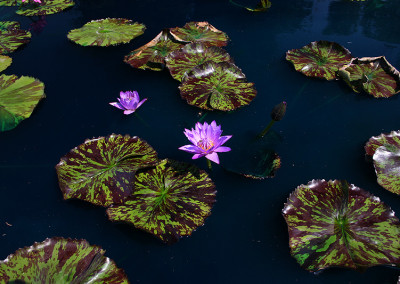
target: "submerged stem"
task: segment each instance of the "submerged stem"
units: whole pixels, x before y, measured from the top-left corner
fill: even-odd
[[[257,136],[261,138],[265,136],[265,135],[276,121],[275,120],[271,120],[270,122],[265,128],[265,129]]]
[[[210,160],[208,159],[207,158],[207,163],[209,170],[212,170],[212,165]]]

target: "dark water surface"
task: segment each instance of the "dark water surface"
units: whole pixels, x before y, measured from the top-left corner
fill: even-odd
[[[316,275],[303,270],[289,254],[287,226],[280,212],[288,196],[297,186],[313,179],[344,179],[374,194],[400,214],[400,198],[377,185],[373,165],[365,162],[363,146],[369,137],[400,128],[400,103],[398,95],[388,99],[378,99],[353,93],[343,82],[331,82],[310,79],[299,73],[285,59],[285,51],[298,48],[316,40],[336,41],[350,50],[355,57],[384,55],[393,66],[400,69],[400,6],[398,0],[356,2],[305,0],[272,1],[272,8],[266,13],[253,14],[222,0],[154,1],[113,0],[77,1],[76,6],[59,14],[46,16],[47,25],[40,34],[34,34],[30,43],[12,54],[13,63],[4,73],[36,77],[45,83],[46,99],[41,102],[31,117],[12,130],[0,134],[0,260],[19,248],[56,236],[84,239],[105,249],[108,256],[124,269],[132,283],[396,283],[400,270],[387,267],[373,267],[362,273],[345,269],[333,268]],[[233,151],[220,154],[222,164],[232,155],[242,155],[246,148],[241,143],[247,136],[257,133],[268,123],[271,108],[284,99],[289,103],[286,118],[274,125],[276,149],[282,159],[282,166],[273,179],[253,181],[226,172],[216,165],[211,176],[218,190],[217,201],[205,225],[197,229],[191,237],[181,239],[178,243],[168,246],[148,234],[126,225],[117,225],[108,221],[104,210],[80,201],[63,201],[54,167],[68,151],[88,138],[106,136],[112,133],[136,135],[147,141],[164,157],[191,162],[191,155],[177,149],[188,142],[183,134],[184,127],[193,127],[198,118],[199,109],[190,106],[179,97],[178,84],[166,71],[156,72],[133,69],[122,61],[125,54],[151,40],[164,28],[182,26],[189,21],[207,21],[228,34],[231,40],[226,49],[257,89],[259,94],[251,104],[232,113],[207,113],[206,121],[216,120],[222,126],[225,135],[233,134],[233,138],[226,143]],[[88,21],[107,17],[125,17],[147,25],[145,33],[128,44],[110,48],[85,48],[68,41],[66,36],[69,30],[80,27]],[[124,115],[107,103],[115,100],[121,90],[136,90],[148,100],[137,113],[140,117]],[[28,29],[31,22],[28,18],[13,14],[13,7],[0,10],[3,19],[20,21],[23,28]],[[201,168],[206,169],[205,159],[192,162]],[[254,6],[257,1],[244,0],[240,3]]]

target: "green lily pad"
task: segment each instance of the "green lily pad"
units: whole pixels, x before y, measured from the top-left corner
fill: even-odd
[[[286,59],[293,64],[296,71],[300,72],[307,76],[312,77],[323,78],[327,80],[332,80],[336,78],[336,72],[342,67],[350,62],[352,58],[350,51],[335,42],[325,41],[324,40],[313,42],[299,49],[293,49],[286,52]]]
[[[2,55],[0,55],[0,72],[4,71],[6,69],[10,66],[12,62],[12,58],[8,56]]]
[[[34,109],[40,100],[45,97],[44,90],[44,84],[40,81],[31,77],[22,76],[19,78],[15,75],[0,75],[0,132],[10,130],[14,128],[23,120],[30,117]]]
[[[184,46],[184,47],[171,53],[167,56],[165,60],[168,68],[173,78],[179,81],[182,81],[183,76],[189,71],[196,66],[201,64],[207,61],[220,62],[228,62],[233,63],[233,61],[227,52],[221,48],[213,46],[208,47],[203,43],[191,43]]]
[[[117,267],[114,261],[104,256],[105,251],[100,247],[91,245],[85,240],[66,239],[58,237],[54,237],[28,247],[18,249],[15,253],[8,256],[4,261],[0,261],[0,282],[3,283],[40,283],[47,283],[51,284],[62,283],[129,283],[128,279],[123,270]]]
[[[315,271],[334,266],[340,266],[354,269],[386,264],[398,264],[400,260],[400,223],[393,211],[376,197],[354,185],[343,181],[337,181],[314,180],[305,185],[300,185],[290,196],[283,209],[283,215],[287,223],[289,232],[289,243],[292,255],[302,267],[310,271]]]
[[[374,165],[377,176],[377,182],[384,188],[400,196],[400,144],[396,142],[396,145],[391,144],[387,144],[383,146],[378,147],[375,152],[373,156]]]
[[[0,0],[0,6],[16,6],[22,4],[22,0]]]
[[[134,24],[131,20],[119,18],[106,18],[108,19],[96,20],[86,23],[83,27],[76,29],[70,31],[67,36],[69,39],[82,46],[105,46],[116,45],[130,42],[134,38],[143,34],[146,27],[142,24],[135,22]]]
[[[5,54],[10,53],[14,51],[19,47],[24,44],[29,42],[32,34],[28,31],[20,29],[20,23],[13,21],[0,21],[0,54]]]
[[[354,58],[349,64],[344,66],[339,70],[338,74],[356,93],[365,92],[377,98],[381,98],[382,97],[387,98],[392,96],[400,91],[400,73],[388,62],[384,56],[374,57]]]
[[[107,213],[110,220],[115,221],[121,221],[131,223],[136,227],[153,234],[164,242],[171,243],[176,241],[183,236],[189,236],[198,226],[203,225],[205,218],[211,214],[211,209],[214,202],[216,193],[214,184],[205,172],[187,164],[165,160],[163,160],[156,167],[145,172],[138,173],[135,182],[135,188],[130,197],[123,204],[117,205],[113,205],[107,209]]]
[[[17,14],[25,16],[41,16],[53,14],[58,13],[66,9],[75,5],[74,1],[70,0],[41,0],[41,3],[26,3],[21,6],[20,7],[16,12]]]
[[[143,140],[137,137],[124,136],[113,134],[107,137],[101,137],[89,140],[71,150],[68,154],[61,158],[56,167],[59,183],[64,199],[77,198],[98,205],[106,207],[114,203],[121,203],[130,195],[134,188],[135,174],[137,170],[156,165],[158,163],[157,154],[153,148]]]
[[[190,22],[186,23],[184,27],[178,27],[170,29],[171,34],[175,39],[179,41],[190,42],[202,42],[208,46],[226,46],[229,40],[228,36],[223,32],[217,29],[207,22]]]
[[[375,136],[371,137],[364,147],[367,155],[372,156],[373,156],[377,148],[388,144],[395,145],[399,145],[400,147],[400,131],[393,131],[387,134],[380,134],[379,136]]]
[[[210,61],[197,66],[187,73],[187,75],[179,87],[181,96],[191,105],[204,109],[210,110],[217,109],[215,110],[229,111],[248,104],[255,98],[257,92],[254,88],[254,83],[247,82],[246,77],[236,65],[230,63],[224,62],[217,63]]]

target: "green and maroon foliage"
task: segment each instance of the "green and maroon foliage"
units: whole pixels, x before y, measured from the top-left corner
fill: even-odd
[[[214,46],[208,47],[203,43],[191,43],[184,46],[184,47],[169,54],[166,58],[166,63],[171,75],[175,79],[179,81],[183,81],[183,76],[189,71],[196,66],[201,64],[207,61],[222,62],[229,62],[233,63],[233,61],[227,52],[221,48]]]
[[[203,225],[205,218],[211,214],[211,209],[214,202],[216,193],[214,184],[205,172],[193,166],[183,163],[166,160],[162,160],[156,167],[144,172],[138,173],[136,177],[135,186],[131,196],[122,205],[113,205],[106,210],[110,220],[115,221],[122,221],[131,223],[136,227],[153,234],[164,242],[169,243],[173,243],[183,236],[189,236],[198,226]]]
[[[23,119],[29,118],[39,101],[45,97],[44,90],[44,84],[40,81],[31,77],[22,76],[18,78],[16,75],[0,75],[0,132],[10,130],[16,127]]]
[[[119,18],[105,18],[107,19],[96,20],[86,23],[83,27],[69,31],[67,37],[71,40],[80,45],[85,46],[105,46],[116,45],[130,42],[133,39],[143,34],[146,27],[142,24],[135,22],[134,24],[131,20]]]
[[[331,80],[336,78],[336,72],[342,67],[350,62],[352,58],[350,51],[335,42],[325,41],[321,40],[321,41],[312,42],[300,49],[293,49],[286,52],[286,59],[292,63],[297,71],[302,73],[307,76],[320,78],[324,78],[327,80]]]
[[[66,156],[62,157],[56,168],[60,187],[65,199],[75,198],[84,200],[94,204],[106,207],[114,203],[122,203],[131,193],[134,187],[135,174],[137,170],[156,165],[158,163],[157,154],[152,147],[138,137],[133,137],[113,134],[107,137],[101,137],[89,140],[71,150]]]
[[[396,145],[390,144],[386,144],[377,148],[373,156],[374,165],[377,176],[377,180],[380,185],[386,189],[396,194],[400,195],[400,144],[396,142]]]
[[[5,54],[10,53],[14,51],[19,47],[24,44],[29,42],[32,34],[28,31],[20,29],[20,23],[13,21],[0,21],[0,54]]]
[[[8,56],[2,55],[0,55],[0,72],[4,71],[4,70],[10,66],[12,62],[12,58]]]
[[[386,264],[400,264],[400,223],[393,211],[376,197],[352,184],[349,184],[345,181],[337,181],[314,180],[305,185],[300,185],[290,196],[283,209],[283,215],[288,225],[289,237],[289,243],[292,255],[302,267],[310,271],[315,271],[334,266],[340,266],[354,269]]]
[[[183,28],[178,27],[170,29],[171,34],[175,39],[179,41],[190,42],[202,42],[208,46],[226,46],[229,40],[228,36],[223,32],[217,29],[207,22],[190,22],[185,24]]]
[[[19,249],[13,254],[9,255],[4,261],[0,261],[0,283],[35,283],[57,284],[62,283],[102,283],[106,284],[111,283],[120,284],[129,282],[123,270],[117,267],[114,261],[104,256],[105,251],[99,247],[91,245],[85,240],[66,239],[58,237],[54,237],[46,240],[41,243],[36,243],[32,246]]]
[[[53,14],[58,13],[66,9],[75,5],[75,3],[71,0],[41,0],[41,3],[36,3],[31,1],[31,3],[24,3],[16,12],[17,14],[25,16],[41,16]]]
[[[392,96],[400,91],[400,73],[388,62],[384,56],[374,57],[354,58],[351,62],[340,69],[338,73],[341,78],[356,92],[365,92],[377,98],[387,98]]]
[[[380,134],[379,136],[375,136],[371,137],[364,147],[367,155],[372,156],[373,156],[377,148],[384,145],[388,144],[395,145],[399,145],[400,147],[400,131],[393,131],[387,134]]]
[[[168,29],[165,29],[157,35],[153,40],[143,46],[139,48],[134,50],[124,57],[124,62],[130,65],[135,68],[143,69],[147,69],[157,71],[162,71],[165,65],[165,58],[172,52],[179,49],[184,46],[184,44],[173,39]]]
[[[246,77],[236,65],[226,62],[217,63],[210,61],[197,66],[187,73],[184,80],[179,87],[181,96],[190,104],[203,109],[228,111],[233,110],[250,103],[255,97],[257,92],[254,88],[254,83],[247,82]]]
[[[0,0],[0,6],[14,6],[18,5],[22,3],[22,0]]]

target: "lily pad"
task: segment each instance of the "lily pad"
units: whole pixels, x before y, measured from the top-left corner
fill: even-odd
[[[154,235],[166,243],[171,243],[176,241],[183,236],[189,236],[198,226],[203,225],[205,218],[211,214],[211,209],[214,202],[216,193],[214,184],[205,172],[187,164],[163,160],[156,167],[145,172],[137,173],[135,184],[135,188],[130,197],[122,205],[113,205],[107,209],[107,213],[110,220],[115,221],[122,221],[130,223],[137,227]]]
[[[374,165],[377,176],[377,180],[380,185],[384,188],[400,196],[400,144],[396,142],[396,145],[391,144],[387,144],[383,146],[378,147],[375,152],[373,156]]]
[[[300,72],[307,76],[312,77],[323,78],[327,80],[332,80],[336,78],[336,72],[342,67],[350,62],[352,58],[350,51],[339,44],[335,42],[325,41],[324,40],[313,42],[299,49],[293,49],[286,52],[286,59],[293,64],[296,71]]]
[[[12,62],[12,58],[8,56],[2,55],[0,55],[0,72],[4,71],[4,70],[10,66]]]
[[[71,150],[66,156],[62,157],[56,168],[60,187],[65,199],[77,198],[98,205],[106,207],[114,203],[121,203],[130,195],[134,188],[135,174],[137,170],[156,165],[158,163],[157,154],[153,148],[143,140],[137,137],[124,136],[113,134],[107,137],[101,137],[89,140]]]
[[[228,62],[233,63],[233,61],[227,52],[221,48],[213,46],[208,47],[203,43],[192,43],[184,45],[184,47],[169,54],[166,58],[166,63],[172,77],[178,81],[182,81],[183,76],[189,71],[196,66],[201,64],[207,61],[220,62]]]
[[[28,31],[20,29],[20,23],[13,21],[0,21],[0,54],[5,54],[10,53],[14,51],[19,47],[24,44],[29,42],[32,34]]]
[[[382,97],[387,98],[392,96],[400,91],[400,73],[388,62],[384,56],[374,57],[354,58],[349,64],[344,66],[339,70],[338,74],[356,93],[365,92],[377,98],[381,98]]]
[[[16,6],[21,4],[22,2],[22,0],[0,0],[0,6]]]
[[[0,283],[47,283],[51,284],[62,283],[129,283],[128,279],[123,270],[117,267],[114,261],[104,256],[105,251],[100,247],[91,245],[85,240],[66,239],[58,237],[54,237],[28,247],[18,249],[15,253],[8,256],[4,261],[0,261]]]
[[[224,62],[217,63],[210,61],[197,66],[187,73],[186,77],[179,87],[182,98],[187,100],[188,104],[196,106],[203,109],[211,110],[216,109],[216,110],[229,111],[248,104],[255,98],[257,92],[254,88],[254,83],[247,82],[246,77],[236,65],[230,63]]]
[[[27,3],[21,6],[16,12],[17,14],[25,16],[40,16],[53,14],[58,13],[66,9],[75,5],[74,1],[70,0],[41,0],[41,3]]]
[[[5,131],[13,129],[15,127],[23,120],[30,117],[34,109],[40,100],[45,97],[44,90],[44,84],[40,81],[31,77],[22,76],[19,78],[15,75],[0,75],[0,131]]]
[[[400,223],[393,211],[376,197],[354,185],[343,181],[336,180],[332,181],[314,180],[305,185],[300,185],[290,196],[283,209],[283,215],[287,223],[289,232],[289,243],[292,255],[302,267],[310,271],[315,271],[334,266],[340,266],[354,269],[386,264],[398,264],[400,260]]]
[[[395,145],[399,145],[400,147],[400,131],[393,131],[391,132],[386,134],[382,134],[378,136],[375,136],[371,137],[364,147],[367,155],[372,156],[373,156],[375,152],[378,147],[383,146],[387,144]]]
[[[67,36],[69,39],[82,46],[105,46],[116,45],[130,42],[134,38],[143,34],[146,27],[142,24],[135,22],[134,24],[131,20],[119,18],[105,18],[107,19],[96,20],[86,23],[83,27],[76,29],[70,31]]]

